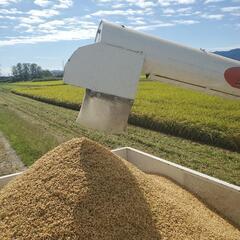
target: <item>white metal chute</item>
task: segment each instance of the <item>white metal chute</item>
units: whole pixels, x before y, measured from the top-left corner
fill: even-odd
[[[64,81],[70,84],[79,86],[103,93],[130,99],[134,99],[137,85],[142,68],[144,59],[143,53],[127,50],[107,44],[99,42],[94,44],[82,47],[75,51],[68,62],[64,72]]]
[[[149,73],[152,79],[167,82],[180,85],[193,87],[194,88],[205,91],[207,89],[211,90],[217,94],[220,93],[228,97],[240,97],[240,88],[231,86],[224,76],[227,69],[234,67],[240,67],[240,62],[222,57],[202,50],[199,50],[167,41],[118,25],[102,21],[97,32],[96,41],[110,44],[135,51],[142,51],[145,59],[142,72]],[[240,79],[240,68],[239,71],[239,77]]]
[[[75,51],[69,60],[65,68],[64,75],[64,82],[74,85],[83,87],[87,89],[77,121],[78,122],[85,126],[96,129],[114,132],[121,132],[126,129],[128,118],[136,91],[137,86],[143,65],[144,57],[142,53],[124,49],[100,42],[94,44],[82,47]]]
[[[134,30],[129,29],[121,25],[116,25],[108,22],[102,21],[99,26],[94,44],[79,48],[71,57],[65,67],[64,76],[64,81],[67,83],[87,88],[81,111],[77,121],[83,125],[92,128],[114,132],[120,132],[126,129],[127,121],[135,94],[138,81],[141,73],[150,74],[150,78],[163,82],[171,83],[200,90],[235,98],[240,100],[240,62],[215,55],[202,50],[198,50],[160,39]]]

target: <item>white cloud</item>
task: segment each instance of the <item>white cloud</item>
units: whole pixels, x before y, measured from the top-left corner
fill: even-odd
[[[229,13],[234,16],[240,16],[240,7],[236,6],[231,6],[233,7],[225,7],[221,8],[222,11],[226,13]]]
[[[33,10],[28,11],[28,14],[32,16],[38,17],[42,17],[49,18],[53,16],[59,15],[59,11],[52,9],[47,9],[37,10],[33,9]]]
[[[129,23],[131,24],[128,25],[139,25],[137,26],[142,25],[146,25],[147,23],[146,22],[142,20],[136,20],[138,19],[135,20]]]
[[[240,7],[236,6],[231,6],[233,7],[223,7],[221,10],[224,12],[231,12],[240,11]]]
[[[163,13],[165,14],[169,14],[169,16],[175,13],[178,13],[178,15],[187,14],[191,15],[189,14],[191,13],[192,15],[192,7],[188,7],[184,8],[175,9],[171,8],[167,8],[163,9]]]
[[[46,22],[45,22],[36,26],[36,30],[40,32],[52,32],[61,30],[66,29],[70,29],[72,30],[80,28],[83,29],[89,29],[94,28],[94,30],[96,26],[95,23],[88,21],[83,21],[78,19],[78,18],[73,17],[71,18],[65,18],[58,20],[54,20]]]
[[[187,13],[191,12],[192,8],[193,7],[187,7],[185,8],[180,8],[176,10],[176,12],[181,13]]]
[[[82,15],[81,19],[86,20],[92,19],[92,16],[88,14],[83,16]]]
[[[166,14],[171,14],[175,13],[175,10],[171,8],[165,8],[167,9],[163,9],[163,13]]]
[[[174,22],[178,24],[189,25],[196,24],[200,22],[196,20],[175,20]]]
[[[49,5],[50,5],[51,2],[48,0],[36,0],[33,2],[37,5],[42,6],[40,7],[45,7]]]
[[[15,8],[11,8],[9,9],[1,9],[0,12],[2,14],[17,14],[24,13],[20,11]]]
[[[20,17],[19,19],[21,23],[34,24],[41,23],[45,21],[45,19],[50,18],[54,16],[56,16],[60,14],[60,12],[56,10],[52,9],[45,9],[39,10],[33,9],[27,12],[27,13],[29,16]]]
[[[70,8],[73,4],[73,0],[58,0],[58,3],[53,6],[54,9],[65,9]]]
[[[130,16],[137,15],[152,14],[151,9],[147,8],[148,9],[140,10],[135,10],[131,9],[123,10],[100,10],[93,13],[90,15],[95,16],[102,17],[107,16],[111,16],[115,15],[122,16]]]
[[[205,4],[214,3],[218,3],[224,1],[222,0],[207,0],[203,3]]]
[[[20,0],[0,0],[0,6],[3,5],[1,6],[6,6],[11,4],[12,3],[16,3],[22,1]]]
[[[197,11],[193,11],[192,8],[192,7],[187,7],[183,8],[167,8],[162,10],[164,14],[164,16],[168,16],[168,17],[172,16],[176,17],[179,16],[183,17],[183,16],[187,17],[186,16],[198,15],[202,12]]]
[[[126,7],[126,5],[122,3],[120,3],[112,5],[113,10],[114,9],[117,9]]]
[[[105,4],[109,4],[109,2],[112,6],[112,8],[121,8],[126,6],[131,7],[135,6],[141,8],[146,8],[153,7],[157,5],[157,3],[156,1],[144,0],[111,0],[97,0],[98,4],[99,2],[101,6]]]
[[[83,29],[84,28],[79,29],[67,30],[59,31],[48,34],[42,35],[35,35],[26,37],[24,36],[19,36],[14,38],[10,38],[2,40],[0,40],[0,47],[3,46],[13,45],[20,44],[34,44],[44,42],[54,42],[58,41],[77,40],[85,40],[89,39],[94,38],[96,30],[96,27],[91,27],[93,28]]]
[[[201,17],[207,19],[211,19],[220,20],[224,18],[224,15],[220,14],[204,14],[202,15],[201,16]]]
[[[168,22],[158,21],[160,20],[155,20],[151,21],[148,25],[147,23],[141,24],[138,26],[134,26],[133,22],[131,27],[135,29],[136,30],[147,30],[145,31],[153,30],[158,28],[167,27],[172,27],[178,25],[190,25],[199,23],[199,21],[193,20],[185,20],[181,19],[183,20],[176,20]]]
[[[177,5],[184,4],[191,4],[195,3],[195,0],[158,0],[159,4],[163,6]]]
[[[132,27],[136,30],[143,30],[148,31],[153,30],[158,28],[167,27],[171,27],[175,25],[174,23],[166,23],[162,22],[162,23],[153,24],[140,26],[134,27]]]
[[[17,18],[15,16],[11,16],[7,15],[1,16],[0,14],[0,19],[5,19],[14,20]]]
[[[157,6],[155,5],[157,4],[151,1],[139,0],[125,0],[129,3],[130,3],[134,4],[139,7],[141,8],[145,8]]]
[[[144,20],[144,17],[142,16],[138,17],[132,16],[130,16],[126,19],[134,21],[135,20]]]
[[[115,5],[118,1],[118,3],[122,3],[124,2],[128,4],[128,6],[137,6],[141,8],[152,7],[157,6],[155,5],[159,4],[163,6],[169,6],[173,4],[173,5],[184,4],[192,4],[196,2],[195,0],[159,0],[155,1],[147,0],[111,0],[95,0],[99,3],[104,4],[109,3],[113,3],[114,1]]]
[[[31,25],[34,24],[41,23],[45,21],[41,18],[37,16],[29,16],[27,17],[20,17],[19,19],[21,24],[22,23],[31,24]]]
[[[31,24],[27,23],[21,23],[17,25],[13,28],[17,29],[21,29],[24,28],[25,30],[24,31],[28,33],[34,32],[34,28]]]
[[[15,29],[21,29],[21,33],[22,32],[24,28],[24,32],[30,33],[40,34],[38,35],[45,33],[56,33],[60,31],[83,29],[91,29],[96,28],[96,24],[94,22],[81,20],[80,18],[75,17],[71,17],[69,18],[65,18],[52,20],[46,21],[48,20],[43,21],[42,19],[31,19],[28,22],[28,18],[22,19],[21,23],[16,26]]]
[[[45,22],[43,23],[38,25],[37,28],[41,31],[43,29],[49,31],[49,30],[53,30],[60,26],[62,26],[66,23],[65,22],[64,20],[51,20],[53,21]]]
[[[112,0],[97,0],[97,2],[104,3],[108,3],[114,1]]]

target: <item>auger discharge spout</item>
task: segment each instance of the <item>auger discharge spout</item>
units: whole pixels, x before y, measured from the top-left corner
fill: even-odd
[[[98,28],[94,44],[89,45],[78,48],[73,54],[65,66],[64,77],[64,82],[70,84],[86,88],[86,92],[84,98],[77,121],[83,126],[99,130],[116,133],[126,130],[128,117],[134,100],[138,82],[141,74],[148,74],[150,79],[179,85],[184,87],[188,87],[209,93],[237,99],[240,99],[240,62],[215,55],[202,50],[198,50],[167,41],[133,30],[129,29],[124,26],[102,21]]]

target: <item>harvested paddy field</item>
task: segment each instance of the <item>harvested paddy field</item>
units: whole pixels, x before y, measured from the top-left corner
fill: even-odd
[[[145,174],[129,163],[118,157],[102,146],[85,138],[70,140],[59,146],[41,158],[23,174],[7,185],[0,193],[0,239],[7,239],[143,239],[170,239],[174,240],[197,239],[236,240],[240,238],[240,232],[226,221],[210,210],[195,197],[172,182],[162,177]]]

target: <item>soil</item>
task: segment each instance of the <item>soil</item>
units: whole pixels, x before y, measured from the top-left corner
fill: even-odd
[[[24,164],[21,161],[19,157],[18,157],[16,153],[11,147],[9,143],[0,131],[0,176],[15,173],[24,170],[25,168]]]

